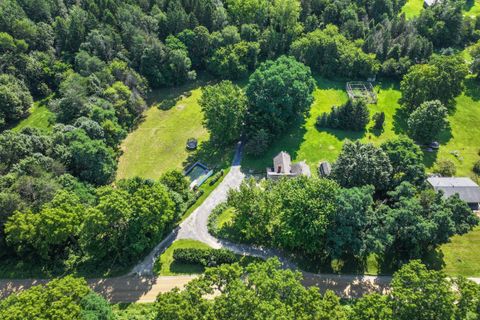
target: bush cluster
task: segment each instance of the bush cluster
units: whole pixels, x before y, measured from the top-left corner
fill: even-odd
[[[365,129],[370,120],[370,115],[366,101],[362,100],[350,100],[339,107],[333,106],[330,113],[324,113],[317,118],[317,126],[321,128],[342,129],[346,130],[361,131]]]
[[[179,249],[175,249],[173,255],[174,260],[178,262],[186,263],[191,264],[199,264],[206,267],[217,266],[223,264],[231,264],[239,261],[239,259],[233,252],[226,249],[208,249],[186,248]]]

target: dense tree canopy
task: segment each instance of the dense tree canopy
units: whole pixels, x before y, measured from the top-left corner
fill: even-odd
[[[416,141],[422,143],[429,143],[433,141],[437,138],[441,131],[447,127],[448,123],[447,117],[448,111],[439,100],[435,101],[428,101],[421,104],[409,117],[408,121],[409,135]]]
[[[358,141],[354,142],[346,141],[343,146],[342,150],[337,160],[332,167],[332,176],[342,187],[351,187],[369,185],[373,185],[378,190],[385,190],[388,188],[392,171],[392,166],[387,156],[383,150],[371,144],[363,144]]]
[[[240,88],[229,81],[224,81],[215,85],[202,88],[202,96],[199,102],[204,114],[204,123],[206,127],[210,132],[213,140],[221,144],[230,144],[240,137],[243,127],[245,116],[247,109],[247,101],[244,93]]]
[[[249,106],[246,121],[246,130],[247,136],[252,137],[254,133],[261,129],[265,130],[271,135],[282,133],[306,113],[313,101],[312,93],[315,87],[315,82],[312,76],[309,68],[291,58],[283,56],[277,60],[264,62],[251,76],[246,90]]]
[[[38,285],[19,293],[13,294],[0,302],[0,317],[5,320],[26,319],[79,319],[98,319],[111,320],[113,317],[110,307],[104,298],[92,292],[84,279],[67,276],[67,277],[53,280],[45,285]]]

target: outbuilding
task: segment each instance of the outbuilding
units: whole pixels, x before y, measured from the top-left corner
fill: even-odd
[[[465,177],[431,177],[426,180],[432,188],[437,191],[442,191],[445,197],[449,197],[455,194],[458,194],[460,198],[468,204],[472,210],[480,210],[480,187],[473,181],[469,178]]]

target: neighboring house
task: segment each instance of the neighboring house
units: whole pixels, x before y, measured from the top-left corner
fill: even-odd
[[[424,7],[426,8],[441,2],[441,0],[424,0]]]
[[[330,176],[331,172],[331,166],[329,162],[328,161],[325,161],[321,162],[318,169],[319,171],[319,175],[322,177],[326,177]]]
[[[302,175],[310,177],[311,175],[310,169],[308,165],[304,161],[295,163],[292,164],[290,155],[286,152],[282,151],[273,159],[273,168],[267,168],[267,179],[279,179],[283,177],[296,177]]]
[[[460,199],[468,203],[472,210],[480,210],[480,187],[473,181],[469,178],[463,177],[432,177],[427,179],[427,182],[437,191],[443,191],[445,197],[449,197],[455,194],[459,195]]]

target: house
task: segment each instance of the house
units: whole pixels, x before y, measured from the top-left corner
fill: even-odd
[[[328,161],[324,161],[322,162],[321,162],[318,169],[319,171],[319,175],[322,177],[328,177],[331,173],[331,166],[329,162]]]
[[[445,197],[449,197],[455,194],[458,194],[460,198],[467,203],[474,210],[480,210],[480,187],[473,181],[469,178],[463,177],[432,177],[427,179],[427,182],[437,191],[443,191]]]
[[[441,2],[441,0],[424,0],[424,8],[426,8],[434,5]]]
[[[296,177],[302,175],[309,177],[311,176],[310,168],[304,161],[295,163],[292,163],[290,155],[286,152],[282,151],[273,159],[273,168],[267,168],[267,179],[271,179],[275,180],[279,179],[283,177]]]

